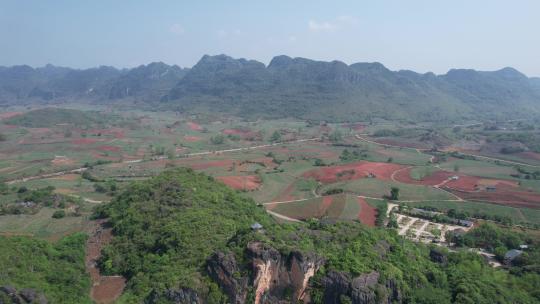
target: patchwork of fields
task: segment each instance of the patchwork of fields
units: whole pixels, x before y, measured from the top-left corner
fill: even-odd
[[[104,118],[85,125],[72,121],[52,121],[50,125],[36,127],[12,123],[11,119],[25,115],[23,110],[4,113],[0,116],[0,132],[5,138],[0,147],[0,178],[8,184],[8,191],[1,195],[0,206],[18,207],[21,203],[18,189],[24,187],[33,190],[53,185],[55,193],[80,199],[76,206],[66,206],[62,208],[77,208],[77,215],[53,219],[54,208],[45,207],[28,211],[21,207],[18,214],[1,214],[0,234],[30,234],[47,238],[84,229],[93,206],[113,199],[116,191],[132,181],[145,179],[171,167],[180,166],[207,173],[266,207],[273,214],[296,220],[316,218],[334,220],[353,220],[374,226],[378,207],[391,199],[391,188],[399,189],[398,203],[506,217],[517,223],[540,225],[540,181],[521,178],[515,165],[490,159],[441,156],[441,152],[428,150],[428,145],[401,138],[378,139],[354,136],[364,132],[375,132],[384,125],[361,123],[315,123],[292,120],[263,120],[251,122],[232,117],[184,116],[175,112],[154,112],[128,111],[121,113],[106,110]]]

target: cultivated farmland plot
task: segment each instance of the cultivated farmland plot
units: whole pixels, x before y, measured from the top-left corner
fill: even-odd
[[[10,190],[1,196],[3,206],[13,205],[18,199],[17,189],[24,187],[33,190],[53,185],[55,193],[82,199],[85,210],[112,199],[116,190],[108,188],[114,183],[114,189],[121,189],[130,181],[146,179],[172,167],[186,167],[209,174],[230,187],[243,193],[275,214],[297,220],[308,220],[312,218],[353,221],[374,225],[378,207],[386,204],[391,188],[399,188],[399,202],[409,205],[509,217],[514,223],[540,224],[540,183],[532,178],[525,179],[524,171],[515,164],[480,158],[465,158],[460,155],[444,156],[446,152],[432,151],[433,142],[423,142],[418,139],[419,127],[397,126],[385,121],[369,124],[365,122],[316,124],[290,119],[247,121],[231,116],[182,115],[175,112],[150,112],[138,110],[94,112],[75,106],[67,112],[61,109],[46,110],[51,118],[37,125],[32,120],[33,111],[26,110],[4,113],[0,121],[0,132],[6,136],[0,148],[0,178],[9,185]],[[65,231],[82,230],[88,220],[84,216],[52,219],[53,209],[44,209],[33,215],[1,215],[0,233],[29,233],[46,237]],[[368,137],[388,128],[412,130],[406,137]],[[37,217],[36,224],[30,228],[22,225],[29,217]],[[332,139],[335,132],[342,134],[339,142]],[[408,225],[406,218],[400,218],[399,226]],[[323,195],[338,190],[343,194]],[[534,167],[521,166],[532,172]],[[523,155],[511,158],[524,160]],[[418,230],[419,221],[412,229]]]

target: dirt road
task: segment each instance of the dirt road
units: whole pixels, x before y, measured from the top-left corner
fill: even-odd
[[[273,144],[260,145],[248,147],[228,149],[212,151],[206,151],[184,154],[177,155],[177,157],[187,158],[206,155],[219,154],[246,151],[265,148],[288,144],[297,143],[320,140],[320,137],[315,138],[301,139],[292,141],[272,143]],[[37,179],[41,179],[59,176],[72,173],[81,173],[88,169],[87,167],[81,167],[73,169],[55,172],[51,173],[16,179],[5,181],[8,185],[21,182],[24,182]],[[120,163],[141,163],[139,162],[158,160],[167,158],[167,156],[160,156],[150,160],[139,159],[123,161]]]

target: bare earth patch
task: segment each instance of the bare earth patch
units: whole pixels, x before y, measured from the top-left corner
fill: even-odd
[[[203,140],[199,137],[195,136],[184,136],[184,140],[188,142],[197,142],[201,140]]]
[[[17,116],[22,114],[22,112],[2,112],[4,113],[0,113],[0,120],[5,119],[6,119]]]
[[[247,190],[249,191],[258,189],[261,185],[261,179],[257,176],[252,175],[250,176],[225,176],[217,177],[217,179],[221,181],[228,186],[234,189],[241,190]]]
[[[188,127],[192,130],[195,131],[202,131],[203,129],[204,128],[200,125],[194,122],[187,122]]]
[[[64,156],[55,156],[55,158],[51,161],[52,165],[57,166],[70,166],[74,164],[75,162],[71,159],[68,158]]]
[[[101,256],[101,251],[104,246],[110,243],[112,239],[112,228],[106,228],[104,219],[96,222],[91,232],[91,236],[87,242],[86,259],[86,267],[92,279],[92,286],[90,294],[91,297],[96,303],[105,304],[113,303],[122,293],[124,289],[126,281],[122,276],[105,276],[101,275],[98,267],[97,262]]]
[[[376,218],[377,212],[376,208],[375,208],[367,203],[364,198],[359,197],[358,202],[360,206],[360,212],[358,216],[359,221],[364,224],[368,226],[374,227],[376,222]]]

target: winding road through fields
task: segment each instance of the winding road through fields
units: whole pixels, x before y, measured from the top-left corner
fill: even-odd
[[[183,158],[187,158],[206,155],[212,155],[235,152],[248,151],[258,149],[262,149],[276,146],[320,140],[320,137],[313,137],[315,138],[301,139],[290,141],[282,142],[278,142],[270,144],[261,145],[246,147],[229,149],[210,151],[206,151],[183,154],[175,155],[178,157]],[[78,168],[49,173],[27,177],[17,179],[7,180],[6,184],[10,185],[11,184],[33,180],[61,176],[66,174],[75,173],[81,173],[87,170],[87,166]],[[165,156],[159,156],[149,160],[139,159],[123,161],[119,163],[138,163],[148,161],[154,161],[168,158]]]

